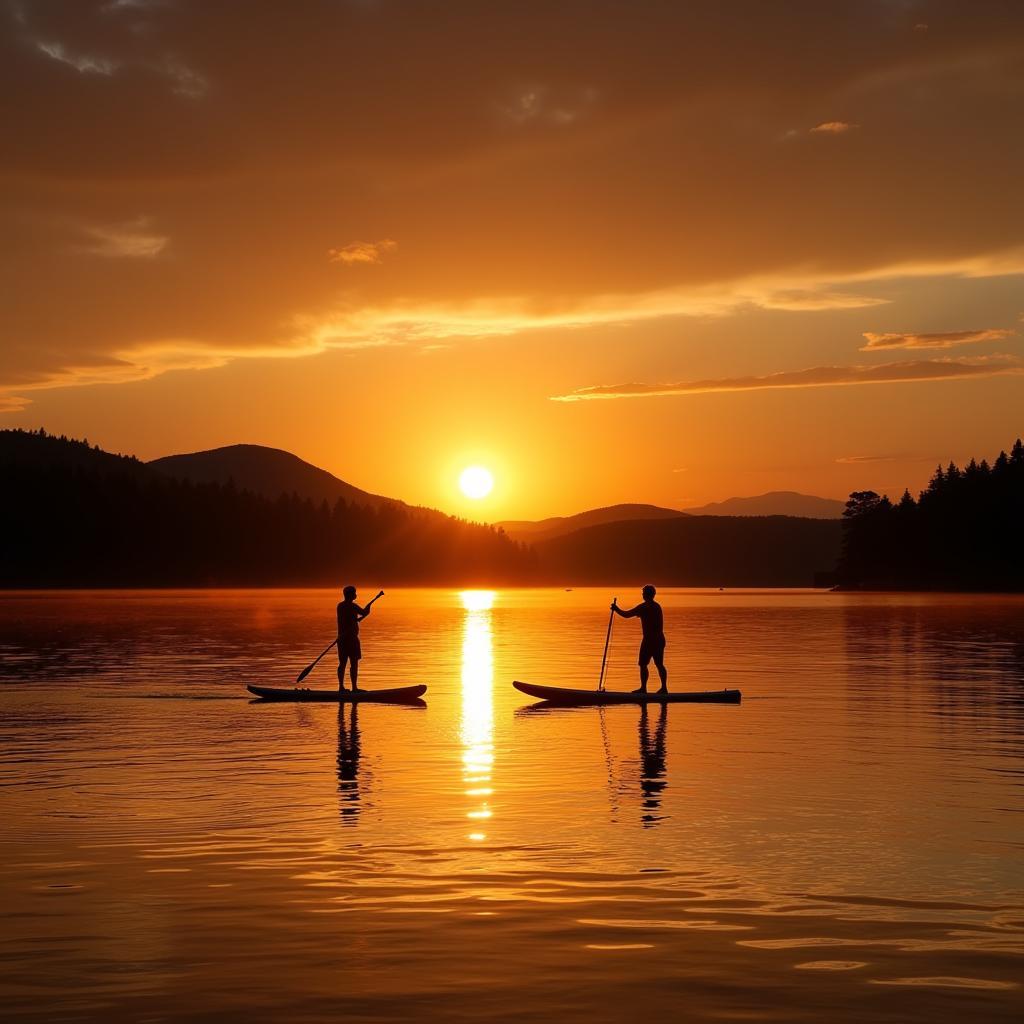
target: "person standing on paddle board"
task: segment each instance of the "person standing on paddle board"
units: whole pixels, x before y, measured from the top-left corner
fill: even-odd
[[[359,634],[359,623],[369,615],[373,604],[379,594],[363,608],[356,603],[357,591],[355,586],[349,585],[343,589],[344,600],[337,605],[337,619],[338,635],[337,646],[339,661],[337,672],[340,690],[345,690],[344,679],[346,663],[350,665],[350,674],[353,691],[357,690],[358,665],[362,655]]]
[[[643,602],[629,610],[622,610],[614,600],[610,610],[625,618],[639,617],[641,621],[642,629],[642,637],[638,659],[641,688],[633,692],[646,693],[649,676],[649,663],[653,660],[661,681],[660,693],[667,693],[667,671],[664,664],[664,651],[666,643],[663,628],[663,612],[661,606],[655,601],[656,589],[653,585],[646,585],[642,591]]]

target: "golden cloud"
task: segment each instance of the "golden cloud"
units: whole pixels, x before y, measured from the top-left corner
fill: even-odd
[[[863,336],[867,342],[860,351],[888,350],[901,348],[914,349],[944,349],[966,344],[1003,340],[1015,334],[1012,330],[1006,329],[989,328],[983,329],[952,332],[920,333],[883,333],[865,332]]]
[[[971,359],[945,359],[912,361],[869,366],[862,365],[817,367],[795,371],[785,371],[769,375],[714,379],[672,383],[627,383],[584,387],[564,395],[552,396],[552,400],[563,402],[746,391],[940,381],[1024,374],[1024,360],[1012,355],[995,355]]]
[[[615,293],[541,302],[535,297],[488,297],[468,302],[400,303],[365,306],[351,305],[289,317],[278,335],[257,343],[226,344],[194,337],[122,344],[108,351],[109,359],[69,360],[27,377],[16,373],[0,383],[0,412],[21,409],[28,403],[25,393],[49,389],[147,380],[169,370],[214,368],[243,358],[297,358],[333,350],[357,351],[399,345],[428,350],[462,340],[504,337],[538,330],[571,330],[613,325],[625,326],[666,318],[730,316],[746,308],[813,312],[873,307],[890,301],[858,290],[864,285],[898,277],[952,276],[969,278],[1024,273],[1024,250],[1016,250],[963,260],[924,264],[900,264],[835,280],[808,272],[753,278],[698,287],[676,287],[636,293]],[[118,229],[93,232],[94,244],[84,250],[108,256],[152,256],[164,237],[153,235],[148,243],[138,220]],[[755,387],[801,386],[763,383]],[[740,386],[704,390],[747,390]],[[575,396],[557,396],[559,400],[575,400]]]
[[[841,121],[830,121],[821,123],[810,129],[810,133],[827,134],[843,134],[860,127],[858,124]]]
[[[888,462],[914,462],[931,461],[931,456],[903,455],[893,454],[895,455],[854,455],[838,457],[835,462],[842,465],[861,465]]]
[[[81,230],[88,240],[74,247],[81,252],[111,258],[152,258],[158,255],[166,248],[170,238],[152,231],[150,218],[140,217],[133,220],[118,224],[102,225],[82,225]]]
[[[328,251],[328,259],[332,262],[342,263],[347,265],[360,264],[380,264],[385,254],[397,249],[397,242],[391,239],[383,239],[376,242],[369,242],[355,241],[340,248],[333,248]]]

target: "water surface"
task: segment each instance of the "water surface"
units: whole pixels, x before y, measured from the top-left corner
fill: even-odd
[[[428,683],[427,708],[250,704],[245,682],[285,685],[331,637],[334,595],[321,591],[0,594],[0,776],[4,825],[0,863],[0,976],[6,1013],[17,1020],[185,1021],[496,1020],[633,1021],[656,1015],[672,1020],[856,1021],[1019,1020],[1024,1009],[1024,605],[1022,598],[663,591],[672,687],[743,689],[743,705],[531,711],[511,679],[592,687],[599,671],[610,595],[602,591],[390,591],[363,626],[365,687]],[[616,621],[608,686],[635,686],[636,623]],[[309,682],[333,686],[335,664],[326,658]]]

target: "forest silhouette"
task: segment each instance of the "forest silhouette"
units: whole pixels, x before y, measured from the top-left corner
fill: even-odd
[[[1017,539],[1024,512],[1024,446],[1020,440],[994,460],[940,467],[916,500],[907,490],[897,503],[871,490],[852,493],[842,521],[775,516],[755,517],[695,516],[600,523],[530,545],[513,540],[500,529],[370,495],[376,506],[343,499],[316,502],[295,492],[271,497],[224,482],[183,480],[130,456],[115,455],[78,441],[40,431],[0,430],[0,475],[7,500],[0,504],[0,587],[124,587],[333,585],[352,578],[390,584],[498,585],[642,583],[654,579],[667,586],[806,586],[837,581],[841,588],[1024,591],[1024,552]]]
[[[843,548],[837,575],[843,588],[937,590],[1024,591],[1024,551],[1018,538],[1024,517],[1024,446],[1018,438],[1009,455],[1002,450],[992,464],[972,459],[963,470],[951,462],[945,470],[939,465],[926,489],[915,500],[907,489],[897,503],[871,490],[852,493],[844,511]]]
[[[227,483],[194,483],[168,476],[132,457],[112,455],[81,441],[47,435],[44,431],[4,431],[0,433],[0,473],[8,499],[0,512],[0,584],[8,586],[219,586],[336,584],[340,580],[366,578],[413,583],[447,582],[457,584],[528,581],[535,571],[533,553],[494,528],[391,502],[374,507],[338,500],[332,505],[285,493],[273,500]]]

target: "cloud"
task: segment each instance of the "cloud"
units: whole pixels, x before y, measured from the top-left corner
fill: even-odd
[[[902,461],[902,457],[887,455],[858,455],[854,456],[844,456],[836,458],[835,461],[838,464],[860,465],[887,462]]]
[[[516,94],[510,102],[499,105],[500,112],[508,120],[517,125],[538,124],[556,126],[567,126],[579,120],[597,100],[598,92],[592,88],[585,88],[559,100],[553,100],[550,89],[538,86],[524,89]]]
[[[843,134],[860,127],[860,125],[853,123],[841,121],[830,121],[823,122],[810,129],[810,133],[815,134],[830,134],[834,135]]]
[[[62,43],[54,41],[35,40],[37,50],[54,60],[71,67],[80,73],[110,76],[118,69],[118,62],[102,57],[71,53]]]
[[[339,248],[328,249],[328,261],[342,263],[347,265],[360,264],[380,264],[383,260],[384,255],[396,249],[398,243],[391,239],[384,239],[377,242],[366,242],[356,241]]]
[[[191,336],[183,341],[127,342],[109,348],[111,362],[97,366],[93,357],[83,361],[68,359],[34,375],[30,380],[9,374],[0,381],[0,411],[25,405],[24,392],[77,386],[145,380],[172,369],[203,369],[246,358],[299,358],[332,350],[362,351],[390,346],[405,346],[432,351],[459,341],[506,337],[530,331],[572,330],[603,326],[623,326],[672,317],[723,317],[745,308],[815,312],[873,306],[888,300],[838,289],[833,281],[783,276],[753,279],[698,288],[671,288],[636,294],[609,294],[541,303],[534,297],[488,297],[467,302],[399,303],[380,305],[347,305],[315,313],[292,314],[278,334],[260,341],[245,340],[233,345]],[[153,231],[147,217],[120,224],[82,228],[91,240],[77,250],[110,258],[152,258],[162,252],[169,239]],[[924,267],[899,266],[883,272],[902,276],[943,272],[965,276],[984,276],[990,272],[1024,272],[1024,252]],[[376,248],[384,243],[353,243],[343,251],[368,249],[361,262],[371,262]],[[602,395],[559,396],[560,401]],[[761,383],[758,387],[782,387],[784,383]],[[744,388],[724,387],[717,390],[739,390]]]
[[[803,290],[779,291],[766,295],[755,304],[767,309],[787,311],[809,311],[854,309],[886,304],[890,300],[882,298],[847,292],[831,290],[826,286],[819,290],[808,288]]]
[[[123,258],[144,259],[156,257],[165,249],[169,241],[168,237],[154,232],[150,227],[150,218],[140,217],[120,224],[104,225],[82,225],[81,230],[89,240],[76,246],[77,251],[109,258]]]
[[[532,331],[627,325],[673,317],[723,317],[746,307],[807,312],[877,306],[890,300],[837,291],[828,286],[816,293],[811,285],[795,289],[786,286],[786,280],[762,279],[704,288],[672,288],[637,294],[609,294],[541,301],[535,296],[491,296],[460,303],[445,302],[375,306],[339,310],[320,315],[304,315],[294,318],[304,336],[327,340],[330,348],[340,339],[375,338],[378,344],[419,344],[456,339],[478,339],[509,336]],[[372,252],[363,257],[361,250],[365,243],[352,243],[360,248],[359,254],[342,260],[348,263],[375,263]]]
[[[664,318],[728,316],[745,308],[813,312],[874,306],[889,300],[844,290],[831,279],[816,280],[811,273],[757,278],[693,288],[669,288],[635,294],[610,294],[542,301],[535,296],[492,296],[464,302],[395,302],[383,304],[348,304],[314,313],[292,314],[275,335],[230,344],[196,336],[183,341],[163,340],[156,343],[128,340],[101,350],[111,352],[112,365],[98,368],[93,360],[55,362],[28,381],[9,371],[0,380],[0,411],[24,405],[23,392],[102,383],[123,383],[150,378],[171,369],[200,369],[248,358],[299,358],[332,350],[362,351],[396,345],[431,351],[462,341],[506,337],[532,331],[574,330],[605,326],[628,326]],[[902,264],[857,276],[839,284],[861,285],[894,277],[939,276],[975,277],[1024,273],[1024,250],[962,260],[922,265]],[[111,258],[153,258],[169,241],[152,230],[146,217],[118,225],[88,227],[90,242],[77,250]],[[366,247],[371,251],[382,243],[355,243],[344,248]],[[778,382],[752,385],[759,388],[793,386]],[[573,395],[558,400],[605,396],[594,394]],[[721,387],[716,390],[745,390],[749,387]]]
[[[205,76],[178,57],[160,47],[147,53],[137,45],[132,52],[120,54],[116,57],[99,56],[73,47],[60,40],[38,36],[28,32],[22,36],[25,43],[52,60],[72,68],[81,74],[111,77],[116,74],[142,71],[171,82],[171,93],[195,100],[207,94],[210,82]],[[97,9],[96,14],[105,15],[129,12],[144,13],[163,5],[163,0],[113,0]],[[132,30],[141,37],[150,37],[152,26],[144,21],[136,21]],[[27,26],[28,19],[23,11],[19,17],[15,8],[14,19],[18,25]]]
[[[953,332],[921,333],[884,333],[864,332],[863,336],[868,342],[859,351],[869,351],[899,349],[946,349],[961,345],[992,341],[1001,341],[1013,335],[1014,330],[990,328]]]
[[[24,373],[19,381],[0,388],[0,412],[18,411],[30,404],[32,393],[60,388],[72,388],[142,382],[172,371],[212,369],[223,366],[242,355],[252,358],[273,358],[298,357],[318,354],[323,348],[298,343],[290,349],[278,345],[262,347],[255,346],[244,352],[228,347],[220,347],[185,338],[161,340],[115,350],[111,354],[86,357],[40,373]]]
[[[795,371],[785,371],[764,376],[752,376],[657,384],[639,383],[600,385],[581,388],[564,395],[552,396],[552,400],[564,402],[726,392],[939,381],[1024,374],[1024,360],[1012,355],[994,355],[972,359],[945,359],[912,361],[871,366],[858,365],[817,367]]]
[[[157,7],[168,1],[166,0],[109,0],[100,7],[100,11],[105,14],[134,9],[143,10],[152,7]]]
[[[895,454],[893,455],[856,455],[837,457],[835,463],[845,465],[860,465],[893,462],[915,462],[932,461],[931,456],[902,455]]]
[[[153,70],[169,79],[172,84],[172,93],[190,99],[199,99],[206,95],[210,87],[208,79],[198,71],[179,60],[172,57],[166,57],[160,62],[152,66]]]

